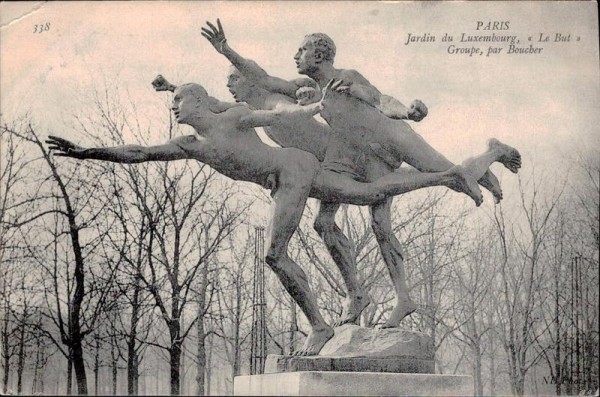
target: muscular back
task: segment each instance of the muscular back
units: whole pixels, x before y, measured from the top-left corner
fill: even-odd
[[[330,92],[323,103],[323,110],[321,114],[331,127],[333,131],[349,144],[357,147],[369,154],[374,154],[380,157],[393,168],[397,168],[405,158],[405,148],[398,146],[398,137],[404,134],[417,135],[409,124],[401,120],[396,120],[388,118],[377,109],[361,100],[353,97],[335,92]]]

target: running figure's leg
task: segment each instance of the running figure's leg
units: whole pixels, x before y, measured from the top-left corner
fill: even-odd
[[[364,103],[349,97],[332,93],[332,98],[338,98],[331,101],[324,101],[322,114],[326,115],[331,126],[342,137],[351,144],[361,147],[369,148],[394,168],[403,161],[424,172],[441,172],[449,169],[453,164],[431,146],[404,121],[389,119]],[[521,158],[517,150],[493,139],[489,143],[487,152],[480,156],[474,158],[463,164],[469,173],[487,189],[491,191],[497,202],[501,199],[502,193],[497,179],[488,169],[492,163],[498,161],[510,170],[516,173],[521,165]]]
[[[484,187],[492,193],[497,203],[502,199],[502,192],[497,178],[489,169],[490,165],[498,161],[515,174],[521,166],[521,156],[517,150],[494,139],[490,139],[488,145],[488,150],[482,154],[465,160],[462,164],[469,173]],[[401,128],[402,133],[397,135],[398,140],[397,145],[407,145],[404,147],[396,146],[395,155],[400,156],[409,164],[421,171],[426,172],[437,172],[446,170],[453,164],[428,144],[422,137],[404,125],[405,128]]]
[[[410,299],[404,267],[404,258],[401,245],[393,233],[391,222],[391,209],[392,199],[390,198],[383,203],[371,206],[372,227],[377,240],[380,247],[381,253],[388,269],[396,295],[396,302],[390,316],[382,328],[398,327],[401,320],[415,311],[417,307],[415,303]]]
[[[364,183],[358,182],[345,175],[325,170],[321,170],[314,181],[310,196],[325,201],[333,201],[359,205],[369,205],[381,202],[388,197],[405,193],[422,188],[434,186],[445,186],[457,191],[467,193],[479,206],[482,201],[482,196],[476,181],[466,170],[463,166],[451,166],[450,168],[441,172],[428,173],[405,169],[390,172],[386,175],[370,183]]]
[[[320,202],[319,211],[314,222],[314,228],[322,239],[339,270],[347,290],[347,295],[342,304],[342,313],[339,319],[334,322],[333,326],[336,327],[348,323],[356,323],[362,312],[370,303],[370,299],[359,283],[357,277],[356,253],[351,242],[343,233],[334,220],[340,204],[335,203]],[[352,180],[353,183],[359,183]]]
[[[310,290],[306,274],[288,255],[287,250],[289,242],[299,224],[302,215],[315,173],[319,166],[315,157],[307,153],[295,150],[286,150],[285,158],[280,166],[281,171],[278,176],[278,186],[273,197],[267,243],[268,251],[265,259],[267,263],[306,316],[310,324],[311,329],[302,348],[293,354],[305,356],[318,354],[323,346],[334,334],[333,330],[324,320],[319,310],[316,298]]]

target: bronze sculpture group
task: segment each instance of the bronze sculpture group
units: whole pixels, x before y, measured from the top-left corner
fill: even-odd
[[[341,203],[368,205],[371,211],[372,227],[395,289],[396,304],[384,327],[398,327],[402,319],[417,308],[409,296],[404,269],[402,246],[392,232],[391,207],[393,196],[429,186],[445,186],[468,195],[480,206],[483,198],[478,184],[489,190],[498,203],[503,197],[498,180],[488,167],[497,161],[516,174],[522,160],[517,150],[494,139],[489,140],[488,150],[456,166],[434,149],[403,120],[421,121],[428,113],[423,102],[414,101],[409,108],[390,96],[383,94],[357,71],[334,68],[335,45],[327,35],[319,33],[306,36],[294,58],[299,73],[308,76],[290,81],[270,76],[253,61],[242,57],[229,46],[219,20],[216,26],[210,23],[202,31],[202,35],[233,64],[226,84],[236,101],[230,104],[212,97],[198,84],[172,85],[160,75],[152,82],[156,91],[173,91],[172,110],[178,123],[193,126],[194,134],[173,139],[162,145],[148,147],[129,145],[110,148],[82,148],[63,138],[50,136],[47,142],[57,156],[128,163],[193,159],[203,162],[232,179],[254,182],[271,190],[272,202],[268,235],[266,261],[306,316],[312,328],[297,355],[315,355],[334,334],[333,328],[323,319],[304,272],[287,254],[288,244],[299,223],[308,197],[320,199],[320,208],[313,225],[340,271],[348,292],[341,316],[333,325],[355,323],[370,301],[357,280],[355,257],[351,243],[335,223],[335,215]],[[281,148],[271,147],[262,142],[255,131],[260,126]],[[317,121],[314,117],[318,112],[328,124]],[[404,161],[415,169],[399,168]]]

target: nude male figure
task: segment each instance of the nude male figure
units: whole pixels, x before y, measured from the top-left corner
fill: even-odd
[[[364,163],[364,158],[369,155],[349,145],[332,133],[330,126],[316,120],[311,116],[301,115],[296,117],[284,117],[268,126],[263,127],[268,136],[283,147],[294,147],[313,153],[319,160],[330,159],[337,160],[321,163],[321,168],[328,175],[336,174],[337,178],[331,178],[329,185],[342,187],[351,184],[352,180],[365,180],[360,175],[360,170],[351,176],[348,171],[353,165]],[[342,315],[334,322],[334,326],[355,322],[362,311],[369,303],[367,295],[363,292],[357,277],[355,258],[352,245],[335,223],[335,213],[339,207],[339,201],[335,195],[321,201],[318,215],[315,221],[315,228],[322,238],[339,269],[347,291],[347,296],[344,302]],[[288,106],[295,102],[290,97],[268,91],[257,86],[242,76],[236,68],[232,67],[229,74],[227,86],[237,102],[245,102],[257,109],[268,111]],[[402,169],[391,174],[409,183],[417,170]],[[309,103],[311,92],[305,87],[299,89],[299,103]],[[479,192],[475,182],[467,193],[479,204]],[[396,273],[394,277],[400,278],[402,274]]]
[[[332,68],[336,47],[328,36],[321,34],[308,35],[294,57],[299,73],[307,75],[310,79],[303,78],[290,81],[270,76],[254,62],[243,58],[228,45],[221,23],[217,19],[217,27],[208,22],[208,28],[202,28],[202,34],[219,52],[227,57],[244,76],[269,91],[293,98],[298,88],[308,85],[323,87],[330,81],[337,80],[333,85],[337,95],[348,94],[371,106],[378,115],[396,119],[411,119],[418,121],[426,115],[427,111],[423,104],[417,100],[410,108],[404,107],[400,102],[391,97],[383,95],[356,71]],[[404,141],[402,156],[390,149],[387,141],[379,138],[379,130],[373,131],[376,124],[361,123],[362,130],[356,129],[346,116],[354,110],[347,107],[342,111],[336,111],[336,95],[334,92],[324,104],[330,103],[321,113],[333,129],[337,138],[331,141],[325,155],[324,168],[347,174],[357,180],[369,181],[391,173],[405,161],[421,171],[447,169],[453,165],[415,133]],[[335,216],[340,204],[334,201],[322,202],[315,224],[315,229],[319,232],[342,274],[348,289],[348,298],[344,305],[344,311],[338,323],[355,322],[369,302],[367,297],[349,275],[355,273],[356,266],[351,244],[335,223]],[[396,295],[396,304],[384,327],[397,327],[402,319],[413,312],[416,307],[409,295],[404,271],[402,248],[391,229],[391,197],[384,202],[371,205],[372,226],[393,283]],[[480,183],[493,193],[497,202],[503,197],[497,179],[488,168],[494,161],[500,161],[514,170],[520,166],[520,156],[513,154],[512,149],[494,141],[487,152],[464,163]],[[416,151],[414,158],[409,156],[412,150]],[[367,131],[369,141],[363,141]],[[364,112],[351,120],[362,117]],[[388,139],[391,133],[383,135]]]
[[[469,177],[459,165],[452,171],[434,174],[415,174],[415,178],[407,184],[406,179],[390,175],[387,180],[369,184],[353,182],[342,191],[330,191],[339,187],[329,187],[327,171],[321,171],[316,157],[308,152],[292,148],[273,148],[263,143],[253,128],[274,122],[280,117],[288,117],[297,113],[315,114],[321,104],[304,107],[296,107],[268,112],[255,111],[246,106],[224,103],[211,96],[199,84],[186,84],[176,88],[163,79],[154,85],[157,90],[174,90],[172,108],[178,123],[194,127],[194,134],[173,139],[162,145],[145,147],[137,145],[127,145],[110,148],[84,148],[62,138],[52,136],[46,141],[57,156],[110,161],[122,163],[136,163],[150,161],[169,161],[181,159],[194,159],[205,163],[224,175],[233,179],[253,182],[264,186],[271,185],[273,199],[268,236],[266,261],[306,316],[311,326],[307,339],[296,355],[313,355],[318,353],[327,340],[333,336],[333,330],[323,319],[304,272],[287,254],[288,243],[299,223],[308,195],[318,198],[327,197],[335,193],[344,202],[365,204],[382,200],[389,194],[402,193],[415,188],[414,182],[421,187],[437,185],[464,184]]]

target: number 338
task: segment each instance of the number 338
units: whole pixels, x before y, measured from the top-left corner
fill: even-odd
[[[42,24],[34,25],[34,28],[33,33],[40,33],[51,30],[50,29],[50,23],[48,22],[44,24]]]

